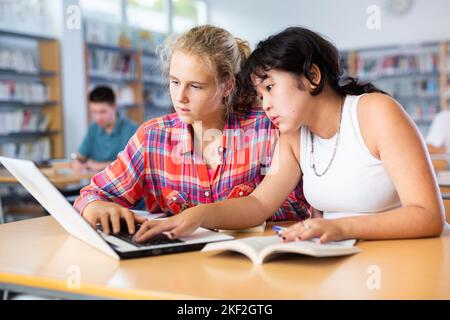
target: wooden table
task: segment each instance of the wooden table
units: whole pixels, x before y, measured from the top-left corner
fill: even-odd
[[[96,172],[87,172],[79,173],[75,174],[71,168],[69,163],[54,163],[51,167],[45,168],[40,169],[56,187],[63,187],[72,184],[76,184],[85,179],[91,179]],[[16,184],[20,183],[5,169],[0,169],[0,183]]]
[[[442,237],[412,240],[370,241],[357,243],[362,252],[353,256],[329,258],[315,258],[297,255],[285,255],[259,266],[253,265],[250,260],[240,254],[211,252],[191,252],[121,261],[116,261],[66,233],[52,217],[45,217],[30,220],[0,225],[0,289],[68,298],[93,297],[135,299],[286,299],[450,299],[450,230],[446,229]],[[270,222],[266,228],[265,235],[273,234]],[[73,285],[74,276],[78,276],[80,286]],[[238,236],[260,235],[263,233],[246,233]]]

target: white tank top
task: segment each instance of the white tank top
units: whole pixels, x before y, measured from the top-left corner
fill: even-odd
[[[312,168],[311,147],[311,138],[309,128],[301,127],[300,158],[300,164],[303,175],[303,185],[305,198],[314,207],[324,212],[324,218],[338,218],[362,214],[376,213],[399,207],[401,203],[394,186],[381,161],[372,155],[364,142],[359,125],[357,115],[357,107],[360,96],[347,95],[344,103],[341,126],[340,140],[334,160],[326,173],[322,177],[317,177]],[[314,134],[314,155],[316,170],[320,175],[325,169],[331,160],[337,137],[337,133],[332,139],[322,139]]]

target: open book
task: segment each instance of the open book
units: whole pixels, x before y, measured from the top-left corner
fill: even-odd
[[[221,250],[226,250],[238,252],[246,256],[252,260],[254,264],[261,264],[269,258],[271,258],[277,254],[286,253],[295,253],[307,255],[315,257],[327,257],[347,255],[358,253],[360,250],[353,245],[357,242],[353,239],[343,241],[331,242],[324,244],[320,244],[318,238],[310,240],[290,242],[283,243],[278,236],[258,236],[256,237],[250,237],[237,240],[217,242],[208,244],[203,248],[202,252]]]

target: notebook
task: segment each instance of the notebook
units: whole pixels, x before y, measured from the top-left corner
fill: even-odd
[[[356,240],[352,239],[343,241],[330,242],[325,244],[320,244],[319,239],[315,238],[310,240],[290,242],[282,242],[278,236],[258,236],[256,237],[250,237],[241,239],[208,244],[201,250],[204,252],[220,250],[225,250],[237,252],[242,254],[249,258],[255,264],[261,264],[281,253],[293,253],[306,255],[316,257],[328,257],[350,255],[361,251],[355,246]]]

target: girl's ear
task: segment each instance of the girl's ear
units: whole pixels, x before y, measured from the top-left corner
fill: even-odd
[[[224,98],[228,97],[231,93],[235,85],[235,78],[233,77],[226,82],[224,87],[223,96]]]
[[[321,73],[319,68],[316,64],[312,64],[310,71],[311,77],[312,82],[308,81],[309,83],[310,89],[315,89],[319,84],[321,80]]]

